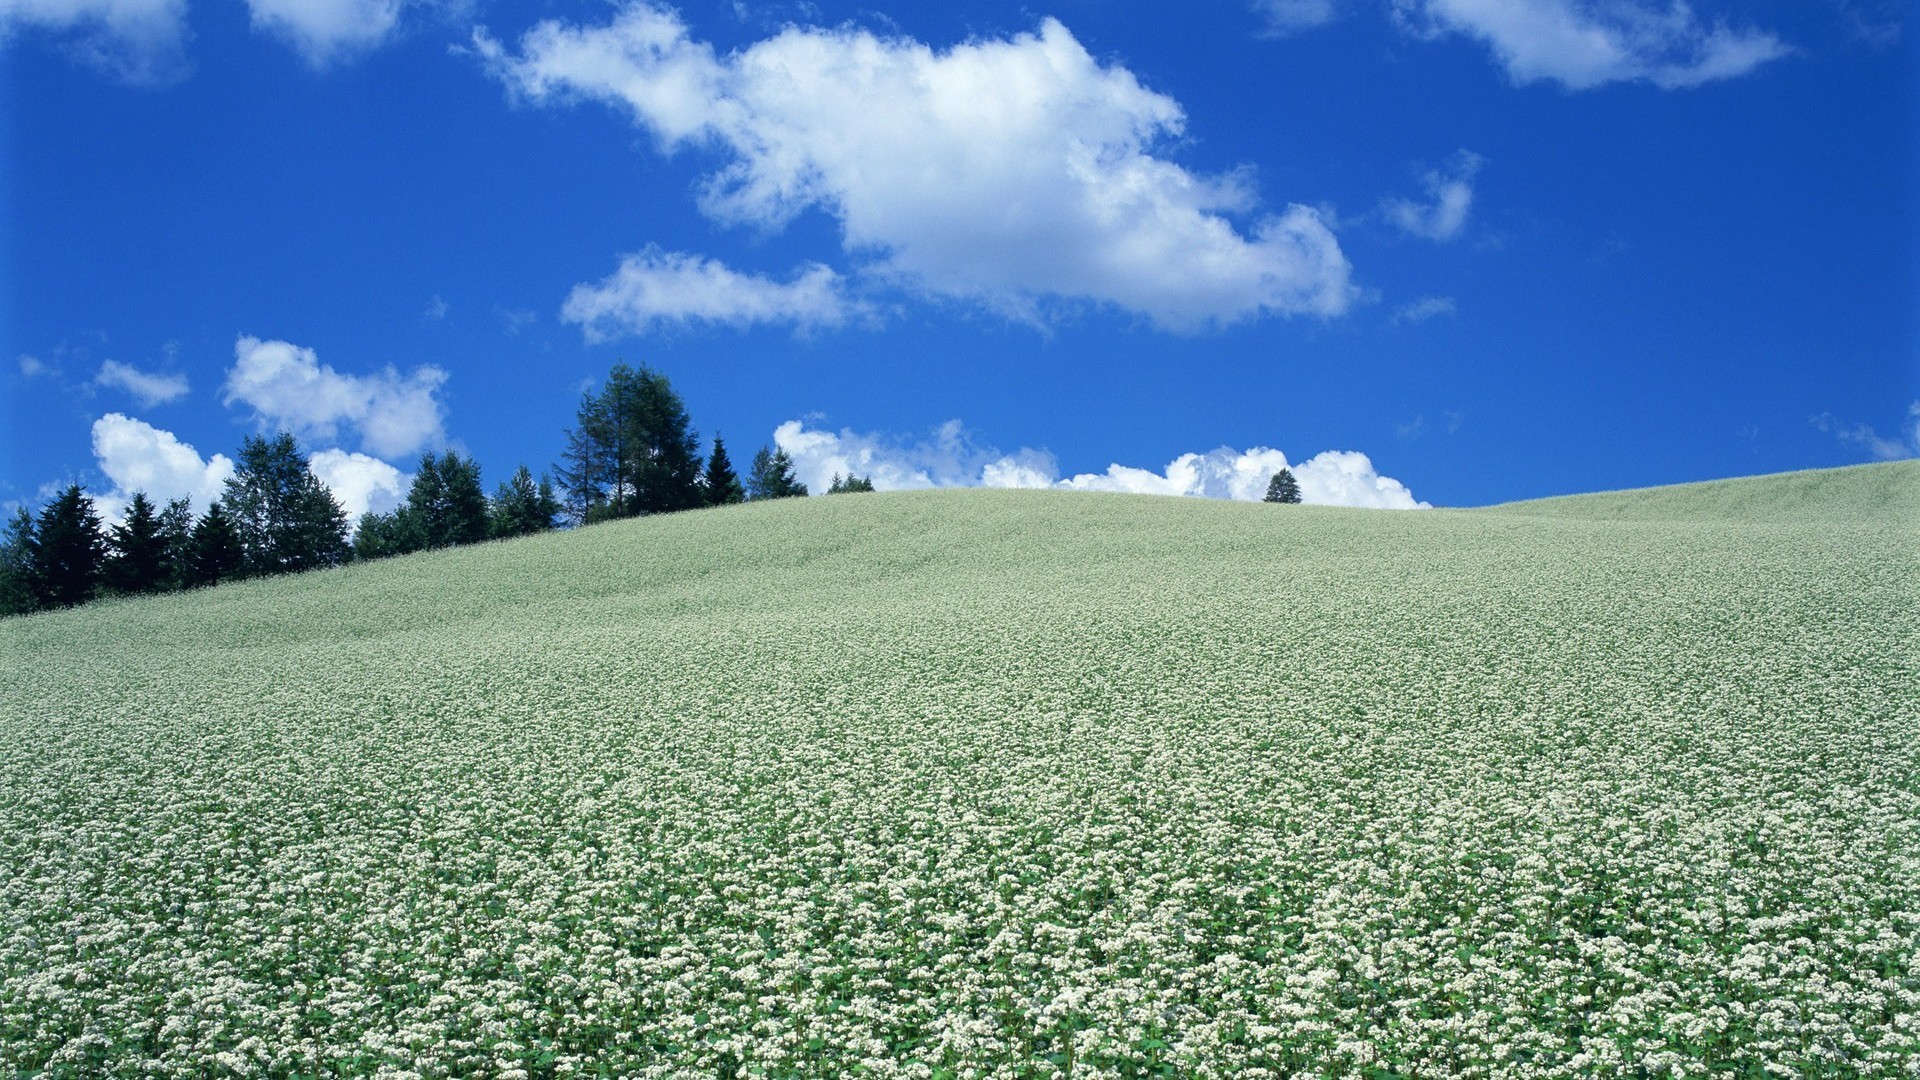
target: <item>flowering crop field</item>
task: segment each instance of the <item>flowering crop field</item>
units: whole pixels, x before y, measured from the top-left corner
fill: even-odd
[[[0,1076],[910,1076],[1920,1076],[1920,464],[1904,463],[1465,511],[1385,512],[1051,492],[918,492],[749,504],[0,622]]]

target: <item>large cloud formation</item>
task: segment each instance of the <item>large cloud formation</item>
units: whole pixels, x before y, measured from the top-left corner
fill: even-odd
[[[879,490],[974,486],[1063,489],[1191,496],[1256,501],[1264,497],[1270,478],[1282,468],[1291,468],[1301,486],[1304,503],[1394,509],[1427,508],[1397,479],[1379,475],[1367,455],[1356,451],[1326,451],[1294,466],[1282,451],[1259,446],[1242,452],[1225,446],[1205,453],[1185,453],[1157,471],[1114,463],[1104,473],[1084,473],[1062,478],[1051,454],[1026,448],[1008,455],[978,444],[959,421],[948,421],[925,440],[901,440],[878,434],[810,427],[804,420],[790,420],[775,428],[774,443],[794,460],[796,477],[817,493],[826,490],[834,474],[869,476]]]
[[[235,364],[225,380],[225,404],[246,404],[264,424],[293,432],[304,440],[331,441],[346,427],[357,431],[364,448],[380,456],[404,455],[443,441],[443,410],[435,395],[447,379],[446,371],[425,365],[404,376],[390,366],[371,376],[347,375],[319,362],[316,351],[286,342],[241,336],[235,344]]]
[[[524,35],[515,53],[481,31],[474,46],[491,71],[519,97],[535,104],[588,98],[623,108],[665,153],[695,144],[721,150],[727,162],[706,178],[698,199],[703,212],[716,221],[775,231],[809,208],[836,218],[844,250],[860,262],[867,279],[930,297],[977,303],[1019,318],[1040,319],[1057,304],[1094,303],[1141,315],[1165,329],[1192,330],[1267,314],[1338,316],[1355,300],[1349,265],[1319,213],[1303,205],[1262,213],[1244,176],[1201,177],[1157,155],[1155,150],[1184,131],[1185,116],[1175,100],[1144,87],[1125,67],[1097,62],[1060,22],[1046,19],[1036,32],[936,50],[920,42],[857,30],[794,27],[725,57],[692,36],[676,12],[638,0],[601,27],[542,22]],[[653,301],[638,321],[675,318],[675,310]],[[685,310],[712,319],[713,302],[701,298]]]

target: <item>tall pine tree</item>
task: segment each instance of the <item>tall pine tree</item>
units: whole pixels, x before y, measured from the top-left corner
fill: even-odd
[[[10,520],[4,534],[0,536],[0,616],[22,614],[36,610],[38,605],[33,593],[31,583],[32,548],[35,537],[33,519],[25,507],[19,507]]]
[[[707,493],[702,483],[698,442],[683,402],[663,374],[645,366],[636,369],[620,362],[612,368],[600,393],[584,395],[573,427],[569,429],[567,448],[555,471],[566,494],[565,505],[568,518],[575,523],[694,508],[706,503]]]
[[[747,495],[740,478],[732,465],[721,436],[716,433],[711,454],[707,463],[703,485],[707,505],[723,505],[744,502]]]
[[[108,553],[104,574],[106,585],[114,591],[125,594],[138,594],[160,591],[165,588],[168,569],[166,546],[161,534],[160,516],[143,491],[136,491],[127,508],[124,520],[110,529],[107,537]]]
[[[99,584],[107,550],[93,503],[78,484],[69,484],[39,515],[29,547],[29,586],[39,607],[73,606],[92,598]]]
[[[187,559],[182,574],[183,583],[190,587],[210,586],[242,576],[245,566],[245,548],[222,502],[216,501],[194,527]]]
[[[417,530],[422,547],[437,548],[477,542],[487,538],[488,530],[486,499],[482,489],[478,462],[449,450],[437,458],[430,453],[423,455],[409,492],[405,524]]]
[[[189,496],[182,496],[169,501],[159,515],[159,538],[163,548],[165,568],[165,589],[177,589],[187,587],[194,522]]]
[[[489,507],[489,527],[491,535],[498,538],[518,536],[552,529],[555,518],[561,511],[550,481],[543,475],[536,484],[529,469],[522,464],[510,479],[499,486]]]

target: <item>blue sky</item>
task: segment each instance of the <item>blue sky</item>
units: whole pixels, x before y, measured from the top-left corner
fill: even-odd
[[[205,504],[245,434],[289,427],[351,509],[391,504],[421,451],[452,446],[478,457],[490,482],[555,459],[582,390],[619,358],[667,372],[705,437],[722,431],[738,460],[777,440],[815,483],[841,468],[874,474],[880,485],[1039,484],[1252,497],[1281,462],[1300,472],[1312,502],[1456,505],[1831,465],[1920,454],[1920,157],[1914,33],[1898,0],[1667,4],[1666,0],[1241,0],[1189,5],[958,3],[910,6],[368,0],[0,0],[0,379],[6,398],[0,501],[36,503],[54,485],[79,480],[110,505],[136,487]]]

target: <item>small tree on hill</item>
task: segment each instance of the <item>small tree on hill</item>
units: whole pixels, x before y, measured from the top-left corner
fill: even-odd
[[[748,498],[756,500],[804,496],[808,495],[808,488],[795,477],[793,461],[784,449],[770,450],[764,446],[756,453],[746,484]]]
[[[827,494],[862,492],[874,492],[875,488],[870,477],[863,478],[849,472],[844,481],[837,472],[833,476]]]
[[[1271,503],[1279,503],[1296,504],[1301,502],[1301,494],[1299,484],[1290,469],[1283,466],[1271,479],[1263,501]]]
[[[513,537],[551,530],[554,526],[554,520],[562,511],[549,479],[544,474],[536,483],[529,469],[522,464],[510,479],[499,486],[489,506],[489,532],[495,538]]]
[[[245,566],[245,548],[222,501],[216,501],[193,528],[189,554],[182,578],[188,587],[212,586],[242,576]]]
[[[746,498],[745,488],[733,467],[721,436],[716,433],[711,454],[707,463],[703,484],[707,505],[723,505],[743,502]]]
[[[34,535],[33,519],[25,507],[16,510],[0,540],[0,616],[29,613],[37,608],[31,585],[31,564]]]

